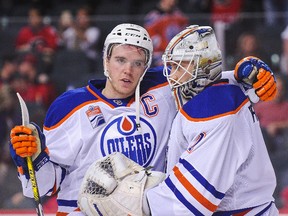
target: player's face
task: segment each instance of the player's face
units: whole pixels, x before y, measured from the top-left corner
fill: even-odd
[[[170,64],[171,68],[171,73],[170,71],[169,79],[171,84],[176,84],[176,86],[180,85],[187,82],[187,81],[191,80],[192,76],[192,73],[194,66],[193,62],[184,61],[180,63],[179,62],[173,63]]]
[[[121,44],[123,45],[118,45],[114,46],[112,51],[111,56],[107,61],[106,65],[110,78],[105,88],[105,96],[109,98],[125,98],[130,96],[134,94],[137,85],[140,78],[143,74],[145,70],[145,65],[146,67],[145,60],[146,58],[144,50],[131,45],[125,45]]]

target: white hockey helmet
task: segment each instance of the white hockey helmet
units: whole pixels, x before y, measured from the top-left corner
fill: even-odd
[[[205,26],[191,25],[176,35],[169,43],[162,57],[164,64],[164,68],[163,73],[167,78],[170,85],[175,94],[177,103],[178,106],[182,106],[186,101],[199,93],[209,84],[214,81],[220,79],[222,70],[221,66],[222,62],[222,57],[220,49],[213,30],[210,26]],[[185,72],[176,80],[172,78],[172,75],[180,69]],[[190,79],[180,83],[181,80],[188,72]],[[186,63],[187,67],[182,66],[184,61]],[[174,65],[172,73],[170,65]]]
[[[152,41],[146,29],[136,24],[124,23],[125,24],[120,24],[118,25],[108,34],[104,43],[103,55],[104,61],[105,63],[106,58],[110,56],[111,54],[111,49],[113,44],[124,44],[133,45],[138,47],[143,48],[146,54],[146,70],[150,67],[152,60],[153,50],[153,46]],[[106,69],[106,65],[104,65],[104,72],[105,76],[109,77],[108,73]]]
[[[111,55],[113,45],[118,44],[124,44],[136,46],[142,48],[146,54],[146,66],[144,72],[140,78],[136,87],[135,93],[136,115],[136,122],[138,131],[140,131],[140,84],[146,72],[150,66],[152,61],[153,49],[153,44],[151,39],[146,29],[138,25],[134,24],[124,23],[125,24],[120,24],[115,27],[108,35],[104,43],[103,57],[104,61],[104,74],[107,78],[111,80],[108,72],[106,66],[106,61]]]

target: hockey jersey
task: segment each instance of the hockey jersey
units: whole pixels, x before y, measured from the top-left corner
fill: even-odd
[[[168,144],[167,163],[168,174],[166,180],[156,187],[148,191],[148,200],[153,215],[195,215],[199,216],[218,215],[278,215],[272,195],[276,185],[275,174],[269,158],[259,125],[259,122],[251,104],[238,86],[219,83],[207,88],[185,104],[176,116],[172,126],[171,133]]]
[[[60,212],[71,212],[77,208],[77,201],[79,189],[83,178],[88,167],[96,160],[113,152],[121,152],[128,157],[144,167],[151,166],[155,170],[164,172],[165,164],[166,146],[169,134],[169,130],[176,113],[176,108],[170,88],[166,79],[163,75],[161,70],[147,72],[144,79],[141,83],[140,130],[138,131],[136,127],[135,104],[134,97],[123,99],[107,99],[101,92],[105,85],[106,80],[100,81],[93,80],[85,87],[68,91],[55,100],[49,109],[46,118],[44,126],[44,132],[51,162],[46,163],[36,174],[41,195],[49,194],[58,189],[61,184],[57,199]],[[24,194],[31,193],[31,189],[27,188],[27,181],[22,181],[25,190]]]

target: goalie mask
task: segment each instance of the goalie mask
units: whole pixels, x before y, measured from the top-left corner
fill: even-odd
[[[220,79],[222,70],[221,66],[222,62],[222,56],[213,29],[208,26],[204,26],[192,25],[176,35],[169,43],[162,57],[164,64],[164,71],[163,69],[164,76],[166,76],[175,96],[176,102],[178,108],[182,107],[187,101],[202,91],[207,85],[216,80]]]

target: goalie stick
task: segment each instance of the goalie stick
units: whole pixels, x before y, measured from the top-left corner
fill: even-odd
[[[27,157],[27,162],[28,170],[32,186],[33,194],[36,207],[36,211],[38,216],[44,216],[44,214],[42,206],[40,197],[37,183],[34,169],[31,156],[29,157]],[[29,123],[29,114],[28,109],[25,102],[19,93],[17,93],[17,96],[20,104],[22,117],[22,124],[23,126],[27,126]]]

